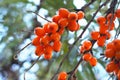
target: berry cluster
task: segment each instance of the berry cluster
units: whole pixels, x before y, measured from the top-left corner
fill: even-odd
[[[120,79],[120,68],[119,70],[120,62],[120,39],[116,39],[106,45],[106,49],[104,53],[104,56],[110,59],[110,61],[107,65],[106,67],[106,71],[110,73],[112,72],[116,73],[114,74],[117,75],[118,79]]]
[[[77,31],[80,27],[80,26],[77,22],[77,20],[82,19],[84,17],[84,13],[82,11],[76,12],[78,13],[73,12],[69,12],[68,10],[64,8],[60,8],[58,12],[58,15],[53,16],[52,18],[53,22],[57,23],[59,26],[59,31],[58,32],[62,33],[65,28],[65,27],[69,30],[73,32],[73,31]]]
[[[58,52],[60,51],[61,47],[62,44],[60,40],[61,36],[64,32],[65,27],[66,28],[71,31],[75,31],[79,29],[80,27],[80,26],[77,22],[77,20],[82,19],[84,17],[84,13],[82,11],[76,12],[78,13],[73,12],[69,12],[68,10],[64,8],[60,8],[58,11],[58,15],[53,16],[52,18],[52,22],[48,22],[45,24],[44,24],[42,28],[40,27],[36,27],[34,30],[34,32],[36,36],[32,41],[32,44],[36,47],[35,54],[38,56],[44,55],[44,58],[48,60],[52,58],[52,53],[53,51]]]
[[[120,9],[117,9],[115,12],[115,14],[110,13],[106,16],[107,17],[101,16],[97,18],[97,22],[99,25],[99,31],[92,31],[91,33],[91,37],[92,39],[97,41],[98,46],[103,47],[105,43],[106,39],[110,39],[111,35],[109,32],[109,31],[114,30],[115,25],[114,20],[117,18],[115,17],[120,18],[120,14],[118,13],[120,13]]]
[[[60,37],[61,37],[59,33],[57,32],[58,28],[58,26],[55,22],[51,22],[46,24],[42,27],[44,28],[36,27],[34,30],[35,35],[36,33],[36,37],[32,40],[32,44],[36,47],[35,54],[38,56],[42,56],[40,55],[44,54],[44,58],[48,60],[51,59],[52,55],[52,51],[54,51],[59,52],[61,47]]]
[[[80,53],[83,53],[83,57],[82,55],[83,60],[89,62],[91,66],[96,66],[97,62],[97,59],[94,57],[93,56],[90,51],[92,47],[92,45],[91,41],[84,41],[81,47],[80,48]]]

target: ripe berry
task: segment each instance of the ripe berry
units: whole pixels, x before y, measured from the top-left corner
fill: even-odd
[[[120,69],[117,74],[117,76],[118,80],[120,80]]]
[[[115,46],[113,42],[109,43],[106,45],[106,49],[110,49],[115,50]]]
[[[101,24],[99,30],[100,34],[105,34],[109,28],[107,24],[103,24],[102,26]]]
[[[60,72],[58,76],[58,80],[67,80],[67,73],[63,71],[64,72]]]
[[[51,33],[55,33],[58,29],[58,24],[54,23],[56,22],[52,22],[50,23],[49,24],[49,32]]]
[[[112,22],[116,19],[116,16],[114,14],[110,13],[107,15],[107,20],[109,21],[113,21]]]
[[[120,60],[120,51],[117,51],[115,54],[115,58],[116,60]]]
[[[96,66],[97,64],[97,59],[94,57],[92,57],[89,61],[90,65],[92,66]]]
[[[79,11],[78,13],[77,11],[78,19],[80,19],[84,18],[84,12],[83,11]]]
[[[105,43],[106,39],[106,37],[104,36],[103,36],[99,37],[99,39],[97,41],[98,46],[103,47]]]
[[[108,21],[107,26],[108,24],[108,29],[110,30],[114,30],[115,24],[116,23],[112,22]]]
[[[117,9],[115,12],[116,17],[119,18],[120,18],[120,9]]]
[[[114,73],[116,76],[119,70],[119,66],[118,65],[114,71]]]
[[[72,21],[73,20],[74,21],[78,19],[78,17],[77,13],[73,12],[70,12],[68,16],[68,20]]]
[[[58,31],[58,32],[61,36],[63,34],[65,29],[64,28],[60,28]]]
[[[37,36],[32,40],[32,44],[35,46],[41,45],[40,44],[40,38],[41,37]]]
[[[106,38],[109,39],[110,39],[111,35],[109,32],[106,32]]]
[[[37,56],[41,56],[44,52],[43,46],[39,46],[41,45],[37,46],[36,45],[35,53]]]
[[[115,56],[115,51],[112,49],[106,49],[104,55],[105,53],[105,55],[107,58],[111,58]]]
[[[85,50],[87,50],[91,49],[92,45],[91,41],[84,41],[82,46],[83,46]]]
[[[45,33],[49,33],[49,23],[47,23],[43,25],[43,30],[44,28]]]
[[[58,23],[58,22],[61,18],[61,16],[60,15],[56,15],[52,17],[52,21],[56,23]]]
[[[59,41],[61,37],[59,33],[57,32],[55,33],[50,35],[50,40],[53,41]]]
[[[89,61],[92,57],[91,53],[85,53],[82,58],[84,59],[82,60]]]
[[[68,19],[66,18],[61,18],[58,23],[59,26],[63,28],[67,26],[68,24]]]
[[[61,48],[62,44],[60,41],[54,41],[53,48],[54,51],[59,52]]]
[[[68,10],[64,8],[60,8],[58,11],[58,13],[61,17],[66,18],[68,18],[69,11]]]
[[[43,45],[48,45],[50,41],[50,37],[47,35],[45,35],[45,36],[41,38],[40,43]]]
[[[71,21],[68,23],[68,27],[67,25],[68,30],[73,31],[71,32],[78,30],[80,26],[78,24],[76,21]]]
[[[36,27],[34,30],[34,32],[37,36],[42,37],[46,34],[45,33],[44,29],[40,27]]]
[[[115,44],[115,49],[118,51],[120,51],[120,39],[117,39],[113,40],[113,42],[114,46]]]
[[[101,16],[97,18],[97,23],[100,25],[104,24],[106,21],[105,17]]]
[[[47,45],[44,47],[45,51],[44,49],[44,54],[47,54],[45,55],[50,54],[51,54],[53,50],[52,46],[48,44],[49,45]]]
[[[97,31],[92,31],[91,33],[91,37],[93,40],[97,40],[100,36],[100,33]]]
[[[111,61],[111,62],[107,64],[106,69],[106,71],[110,73],[111,72],[113,72],[117,67],[117,63],[116,65],[114,61]]]
[[[44,54],[44,59],[49,60],[52,58],[52,53],[49,52],[49,54]]]

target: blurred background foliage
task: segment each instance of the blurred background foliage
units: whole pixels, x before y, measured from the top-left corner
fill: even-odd
[[[23,74],[25,70],[29,68],[36,59],[37,58],[34,53],[34,46],[30,45],[26,49],[22,51],[18,57],[18,60],[14,60],[13,57],[17,52],[19,50],[30,42],[35,37],[34,34],[34,28],[38,26],[42,26],[43,24],[47,22],[39,17],[33,13],[27,11],[33,11],[50,20],[52,16],[56,14],[58,9],[62,7],[66,8],[70,10],[74,9],[75,8],[81,8],[78,6],[82,6],[87,3],[91,0],[53,0],[55,1],[49,0],[0,0],[0,80],[23,80]],[[27,72],[26,76],[26,80],[49,80],[53,76],[57,69],[61,60],[62,60],[63,56],[65,56],[68,51],[69,46],[72,44],[81,32],[87,23],[91,18],[93,13],[97,10],[98,6],[99,5],[105,1],[103,0],[96,0],[95,3],[90,5],[85,11],[85,18],[83,21],[83,25],[80,21],[81,27],[77,32],[71,32],[67,31],[63,34],[61,39],[62,43],[62,48],[60,52],[58,53],[53,52],[53,57],[50,61],[44,60],[42,56],[39,61]],[[77,79],[80,80],[107,80],[105,77],[107,76],[108,79],[108,74],[104,71],[105,65],[105,63],[100,59],[100,55],[103,51],[103,49],[96,46],[93,50],[94,55],[97,57],[99,62],[97,66],[93,68],[87,63],[83,61],[79,67],[77,74]],[[64,71],[68,72],[74,68],[80,58],[80,55],[78,51],[79,47],[82,43],[82,41],[86,39],[90,39],[89,32],[98,28],[96,23],[95,20],[94,20],[87,31],[74,47],[70,54],[65,61],[60,71],[66,70]],[[108,8],[109,4],[99,12],[99,15],[105,15],[103,14]],[[77,1],[77,4],[74,2]],[[80,2],[85,2],[83,3]],[[101,73],[102,70],[102,75]]]

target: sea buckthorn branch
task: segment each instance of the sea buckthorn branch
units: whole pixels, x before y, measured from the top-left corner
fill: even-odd
[[[91,19],[83,30],[83,31],[78,37],[73,44],[74,46],[77,42],[82,36],[89,26],[94,19],[96,15],[98,12],[98,10],[99,12],[101,8],[106,5],[109,1],[110,0],[106,0],[103,4],[99,6],[99,7],[93,15]]]
[[[69,76],[68,80],[72,80],[71,77],[72,79],[77,71],[80,64],[83,60],[81,57],[77,64],[73,70],[69,72]]]
[[[113,13],[114,13],[115,7],[116,3],[117,5],[117,0],[112,0],[110,6],[110,7],[106,12],[106,14]]]
[[[73,44],[69,46],[69,49],[67,54],[65,55],[60,63],[58,68],[56,72],[51,79],[52,80],[54,80],[55,77],[58,73],[64,61],[71,51],[74,46],[77,42],[82,36],[89,26],[93,20],[100,9],[107,4],[110,0],[106,0],[103,4],[101,4],[94,14],[93,15],[93,16],[86,26],[83,30],[83,31],[78,37]]]
[[[24,80],[26,80],[25,76],[26,74],[26,72],[28,72],[38,61],[41,56],[39,56],[32,64],[27,70],[26,68],[26,70],[24,73]]]
[[[84,59],[85,61],[85,58],[83,58],[84,54],[87,54],[85,53],[89,54],[89,53],[93,55],[92,48],[94,45],[96,41],[97,40],[91,40],[90,43],[91,41],[91,46],[89,50],[85,50],[85,51],[80,54],[82,54],[80,59],[72,71],[69,72],[69,76],[68,80],[72,80],[74,78],[75,74],[77,71],[80,64]],[[88,46],[88,45],[87,44],[87,46]],[[91,58],[92,58],[92,57],[91,56]]]

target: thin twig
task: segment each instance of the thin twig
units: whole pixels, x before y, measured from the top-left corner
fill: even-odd
[[[41,18],[49,22],[51,22],[51,21],[43,17],[36,12],[33,11],[29,11],[27,12],[31,12],[37,15]]]
[[[71,80],[71,76],[72,78],[75,73],[76,73],[78,68],[80,64],[83,60],[81,57],[79,61],[73,70],[71,71],[70,76],[68,79],[69,80]]]
[[[81,11],[79,10],[85,11],[86,8],[96,1],[97,0],[92,0],[87,4],[86,4],[80,9],[73,9],[76,11]]]
[[[18,51],[17,52],[16,56],[15,54],[13,58],[16,60],[18,59],[18,56],[20,53],[22,51],[32,43],[31,41],[30,43],[29,43],[21,49]]]
[[[35,63],[34,61],[33,63],[24,73],[24,80],[26,80],[25,77],[26,72],[30,70],[38,61],[41,56],[40,56],[36,59]]]

